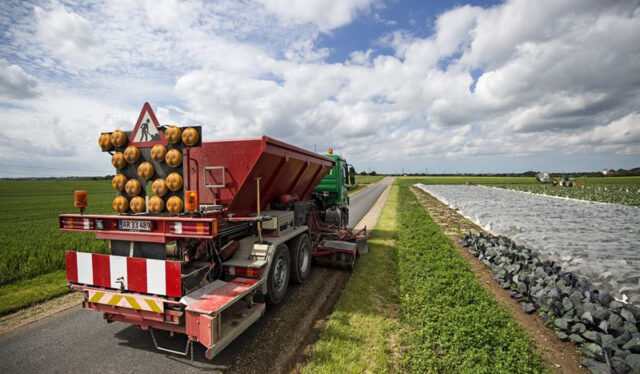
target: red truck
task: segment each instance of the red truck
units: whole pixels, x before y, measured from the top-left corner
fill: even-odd
[[[160,126],[149,104],[145,103],[134,130],[100,134],[99,146],[110,154],[117,171],[112,184],[117,193],[113,203],[116,215],[84,215],[87,204],[86,192],[76,190],[75,203],[81,213],[59,215],[59,226],[62,231],[93,232],[97,238],[109,241],[110,255],[66,251],[66,273],[70,288],[84,293],[83,307],[102,313],[107,322],[118,321],[133,324],[150,331],[155,346],[161,350],[193,356],[193,341],[206,347],[206,358],[211,359],[265,313],[265,304],[279,304],[286,296],[289,282],[302,283],[309,276],[312,262],[321,262],[353,270],[358,254],[366,252],[366,228],[354,233],[341,224],[325,221],[325,214],[320,208],[328,197],[326,192],[314,192],[314,187],[334,168],[335,160],[265,136],[261,138],[202,142],[201,127]],[[185,352],[176,352],[159,346],[153,333],[154,328],[188,335]]]

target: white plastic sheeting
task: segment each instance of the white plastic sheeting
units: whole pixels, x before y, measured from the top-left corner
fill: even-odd
[[[564,270],[573,272],[591,282],[595,288],[610,290],[625,300],[627,296],[631,304],[640,305],[640,208],[615,204],[597,203],[559,198],[491,187],[454,185],[428,185],[416,184],[417,187],[429,193],[483,228],[497,235],[503,235],[539,253],[541,258],[553,260],[560,264]]]

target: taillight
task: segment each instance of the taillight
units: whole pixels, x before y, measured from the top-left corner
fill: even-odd
[[[95,221],[96,225],[95,226],[97,230],[116,230],[117,228],[117,221],[113,220],[106,220],[96,219]]]
[[[259,277],[261,272],[261,268],[246,267],[230,266],[225,266],[224,271],[226,275],[234,276],[251,277]]]
[[[211,235],[211,228],[209,223],[195,222],[188,222],[180,221],[178,222],[171,222],[169,225],[169,229],[170,233],[182,235]]]
[[[91,230],[95,229],[95,220],[90,218],[63,218],[61,224],[62,222],[62,228],[67,229],[80,229]]]

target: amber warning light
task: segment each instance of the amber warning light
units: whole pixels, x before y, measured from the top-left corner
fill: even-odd
[[[198,196],[196,191],[186,191],[185,196],[186,203],[185,206],[186,210],[190,212],[193,212],[198,210]]]
[[[79,190],[74,192],[74,205],[75,207],[80,209],[81,215],[84,211],[88,204],[87,195],[87,191],[86,191]]]

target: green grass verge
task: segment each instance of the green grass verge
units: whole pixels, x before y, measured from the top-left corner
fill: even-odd
[[[402,367],[404,372],[423,373],[530,373],[544,372],[544,367],[527,334],[491,296],[479,283],[468,265],[439,227],[430,217],[411,191],[407,180],[402,179],[399,198],[402,209],[399,215],[397,242],[398,249],[400,299],[402,308],[402,322],[408,326],[408,333],[403,335],[404,355],[402,359]]]
[[[361,257],[329,321],[318,342],[313,346],[310,361],[303,369],[303,373],[384,373],[394,371],[391,353],[393,341],[389,338],[398,332],[398,305],[396,289],[397,270],[396,251],[393,243],[398,203],[397,189],[394,185],[378,222],[369,239],[369,253]]]
[[[374,183],[384,178],[386,177],[383,175],[373,175],[375,176],[367,175],[355,175],[356,183],[357,184],[369,184]]]
[[[0,315],[4,315],[66,293],[70,291],[67,287],[66,277],[64,271],[57,271],[47,274],[42,275],[31,279],[14,282],[12,284],[0,286]]]

